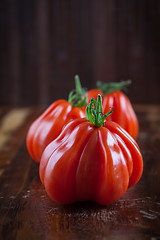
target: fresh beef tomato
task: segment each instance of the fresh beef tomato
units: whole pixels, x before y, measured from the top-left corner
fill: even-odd
[[[110,106],[114,106],[114,111],[112,115],[110,115],[108,119],[117,123],[121,126],[122,126],[135,140],[138,134],[139,128],[138,120],[134,110],[129,99],[128,98],[123,92],[119,91],[119,90],[123,88],[131,82],[129,81],[122,81],[124,82],[116,83],[102,84],[98,81],[98,89],[93,89],[89,91],[88,92],[88,104],[91,98],[96,98],[98,94],[102,94],[104,112],[106,112]]]
[[[80,82],[78,76],[75,77],[76,85],[76,90],[71,92],[69,95],[69,99],[68,101],[64,100],[59,100],[52,103],[46,111],[33,122],[28,132],[27,137],[27,147],[30,154],[33,159],[37,162],[39,162],[44,149],[49,143],[59,135],[65,125],[70,121],[74,119],[79,118],[85,117],[84,107],[87,102],[87,99],[85,95],[85,91],[81,88]]]
[[[90,200],[105,205],[113,202],[123,196],[127,189],[137,183],[142,175],[143,165],[142,155],[136,142],[121,126],[114,122],[106,120],[105,119],[112,111],[107,114],[103,115],[101,96],[98,94],[97,102],[92,99],[86,110],[87,119],[83,118],[74,120],[67,124],[59,136],[47,146],[42,155],[40,163],[40,177],[50,198],[55,201],[62,204],[68,204],[77,201],[83,201]]]

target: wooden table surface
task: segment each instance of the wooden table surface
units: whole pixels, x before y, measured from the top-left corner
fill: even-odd
[[[10,240],[15,239],[20,240],[37,239],[47,240],[51,239],[58,240],[68,239],[72,240],[85,239],[97,239],[101,240],[110,239],[137,239],[149,239],[153,240],[160,239],[160,106],[150,105],[136,105],[135,108],[140,124],[140,132],[137,141],[140,147],[144,160],[144,170],[143,175],[138,184],[128,190],[124,196],[115,203],[106,206],[102,206],[91,202],[77,203],[69,205],[60,205],[50,200],[47,195],[39,179],[38,164],[32,160],[27,151],[25,143],[25,139],[28,128],[32,121],[42,112],[43,108],[10,108],[4,107],[0,108],[0,240]]]

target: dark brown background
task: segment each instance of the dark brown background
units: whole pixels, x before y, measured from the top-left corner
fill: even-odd
[[[133,103],[160,103],[159,91],[160,89],[160,1],[156,0],[58,0],[0,0],[0,103],[7,105],[22,105],[47,104],[59,98],[67,98],[69,91],[74,88],[74,76],[77,72],[80,76],[82,84],[89,89],[95,86],[96,81],[100,80],[105,82],[132,79],[132,86],[129,87],[128,95]]]

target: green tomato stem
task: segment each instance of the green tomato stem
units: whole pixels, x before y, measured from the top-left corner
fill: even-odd
[[[127,81],[118,82],[114,82],[106,83],[97,82],[97,86],[104,94],[108,94],[113,92],[116,91],[121,90],[125,88],[129,85],[131,84],[131,80],[127,80]]]
[[[102,98],[100,94],[98,94],[97,99],[97,101],[93,98],[90,99],[90,103],[87,105],[86,110],[86,116],[87,120],[91,122],[95,127],[100,127],[104,125],[104,122],[107,117],[112,113],[114,109],[112,108],[110,112],[109,112],[104,115],[103,115]]]
[[[87,98],[86,89],[82,88],[80,81],[80,79],[78,75],[75,75],[75,89],[70,92],[68,98],[68,102],[72,104],[73,107],[79,107],[79,108],[83,107],[87,105]]]

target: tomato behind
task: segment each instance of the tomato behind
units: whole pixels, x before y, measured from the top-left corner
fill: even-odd
[[[139,131],[139,126],[137,117],[133,108],[130,101],[126,95],[120,91],[115,91],[109,94],[106,94],[102,93],[100,89],[94,89],[89,91],[88,92],[88,103],[89,103],[91,98],[95,98],[96,99],[98,94],[101,94],[102,98],[102,104],[104,112],[104,113],[108,112],[110,107],[112,107],[115,109],[114,110],[113,114],[109,116],[108,120],[109,120],[113,121],[117,123],[122,127],[135,139],[136,139]]]
[[[39,162],[42,154],[46,146],[59,135],[62,130],[67,123],[73,119],[85,117],[84,111],[77,107],[77,108],[72,106],[68,101],[64,100],[58,100],[53,103],[45,112],[34,121],[29,130],[27,136],[27,147],[30,154],[33,159],[37,162]]]

